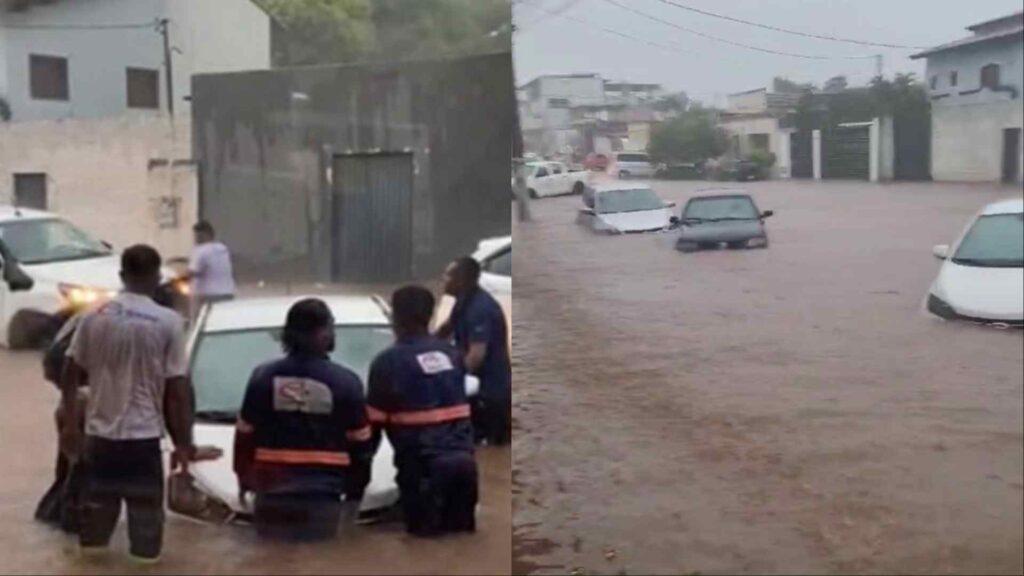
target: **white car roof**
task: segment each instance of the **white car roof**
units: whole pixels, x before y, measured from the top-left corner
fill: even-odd
[[[642,190],[651,189],[650,185],[644,182],[613,180],[609,180],[595,183],[590,187],[597,193],[624,190]]]
[[[512,241],[511,236],[487,238],[479,242],[477,250],[472,256],[476,260],[481,261],[493,254],[511,245]]]
[[[982,215],[1015,214],[1020,213],[1024,213],[1024,198],[1019,198],[1015,199],[1008,199],[1000,201],[987,205],[982,211]]]
[[[217,303],[212,306],[203,324],[203,332],[216,332],[283,327],[288,310],[295,302],[308,297],[314,297],[323,300],[331,310],[337,324],[372,325],[386,325],[390,322],[384,312],[371,296],[335,295],[318,295],[314,296],[290,296],[246,298]]]
[[[8,205],[0,205],[0,222],[23,220],[33,220],[58,218],[58,215],[48,212],[25,208],[18,208]]]

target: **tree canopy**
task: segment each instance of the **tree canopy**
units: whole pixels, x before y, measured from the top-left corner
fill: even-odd
[[[314,64],[386,59],[396,60],[511,50],[511,6],[507,0],[257,0],[285,30],[284,46],[275,47],[275,60],[282,65]]]
[[[716,111],[694,105],[677,117],[662,124],[655,128],[651,135],[648,152],[652,159],[657,162],[696,162],[719,156],[727,150],[727,135],[716,123]]]

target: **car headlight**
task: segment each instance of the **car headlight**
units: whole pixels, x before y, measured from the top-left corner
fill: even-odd
[[[58,288],[59,292],[71,307],[75,308],[79,308],[87,306],[103,301],[108,300],[116,296],[117,291],[64,283],[59,283]]]
[[[927,310],[933,314],[945,319],[955,319],[959,317],[959,314],[946,302],[933,294],[929,293],[927,301]]]
[[[172,286],[175,292],[183,296],[188,296],[191,294],[191,290],[190,283],[186,280],[179,279],[172,282]]]

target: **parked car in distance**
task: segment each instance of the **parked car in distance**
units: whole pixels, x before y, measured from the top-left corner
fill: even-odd
[[[526,164],[527,173],[526,180],[529,196],[533,198],[582,193],[587,180],[587,172],[570,170],[564,163],[549,161],[531,162]],[[512,183],[514,188],[514,177]]]
[[[585,170],[602,172],[606,171],[609,165],[610,161],[607,155],[599,153],[589,153],[585,158],[583,164]]]
[[[683,163],[663,164],[658,166],[655,176],[656,178],[670,180],[692,180],[703,179],[705,175],[704,167],[702,162],[694,162],[690,163]]]
[[[122,287],[119,276],[120,260],[109,244],[96,239],[57,215],[49,212],[0,205],[0,323],[0,346],[15,348],[38,347],[55,335],[66,319],[79,310],[112,297]],[[171,278],[170,270],[164,270],[165,279]]]
[[[594,231],[613,234],[666,230],[671,226],[671,209],[674,203],[664,201],[647,184],[616,181],[586,187],[583,198],[585,207],[580,209],[577,218],[577,223],[587,226]]]
[[[763,179],[763,173],[760,165],[750,160],[737,160],[729,167],[722,170],[721,176],[724,180],[747,181],[759,180]]]
[[[933,254],[943,262],[938,274],[928,291],[926,309],[933,314],[948,320],[963,320],[990,324],[995,323],[1024,326],[1024,199],[1011,199],[986,205],[972,220],[954,244],[934,246]]]
[[[233,470],[233,446],[235,425],[250,375],[256,366],[282,356],[280,338],[287,312],[300,297],[283,296],[228,301],[207,306],[201,312],[188,341],[190,376],[194,388],[196,409],[194,436],[196,444],[218,447],[223,453],[220,459],[193,463],[189,469],[199,491],[220,507],[229,509],[231,516],[244,518],[252,514],[252,501],[239,499],[237,478]],[[389,311],[383,300],[370,296],[319,296],[329,306],[336,320],[336,347],[330,357],[356,372],[365,384],[370,363],[376,355],[392,343],[393,336],[389,323]],[[385,435],[373,460],[372,477],[360,506],[360,517],[370,519],[394,505],[398,498],[392,448]],[[470,375],[466,380],[467,395],[473,396],[478,392],[479,381]]]
[[[767,248],[769,243],[763,220],[773,215],[772,211],[761,212],[749,195],[737,192],[729,193],[692,197],[683,208],[680,218],[673,222],[678,225],[679,235],[675,245],[677,250],[690,252],[701,249],[717,248],[723,244],[733,249],[758,247]]]
[[[651,162],[649,157],[646,153],[638,152],[618,152],[613,155],[613,159],[609,169],[611,173],[623,179],[634,178],[650,178],[655,176],[656,168]]]

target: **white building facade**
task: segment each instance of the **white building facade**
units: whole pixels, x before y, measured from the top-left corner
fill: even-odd
[[[927,58],[926,75],[932,103],[931,171],[936,181],[963,181],[1022,182],[1024,161],[1022,84],[1024,79],[1024,13],[1018,13],[967,27],[972,36],[916,54],[912,58]]]
[[[270,17],[249,0],[56,0],[12,9],[10,3],[0,7],[0,98],[5,99],[11,117],[0,125],[0,204],[16,204],[55,211],[118,248],[137,242],[149,242],[170,257],[187,254],[197,206],[197,168],[191,158],[190,90],[192,74],[270,68]],[[164,41],[159,22],[166,21],[172,75],[168,86]]]
[[[764,88],[728,95],[726,109],[719,117],[719,124],[730,137],[730,152],[737,156],[744,157],[756,150],[767,152],[775,155],[776,161],[772,169],[773,175],[777,177],[789,177],[791,172],[790,139],[793,129],[785,126],[785,118],[793,112],[799,100],[799,95],[770,93]]]

